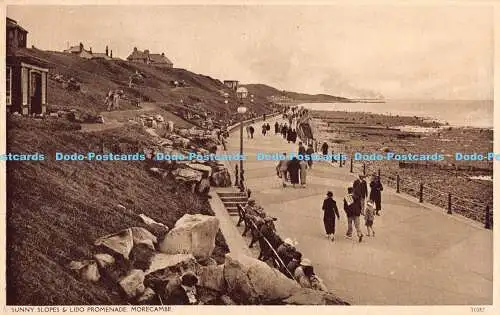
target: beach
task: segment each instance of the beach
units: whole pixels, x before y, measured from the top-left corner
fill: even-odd
[[[395,187],[397,174],[400,178],[400,189],[405,193],[418,197],[421,182],[424,186],[424,201],[431,203],[444,208],[448,207],[448,194],[451,194],[452,210],[474,220],[484,222],[486,205],[492,205],[493,195],[493,161],[456,160],[456,152],[471,154],[476,153],[486,154],[493,151],[493,130],[489,128],[467,127],[455,127],[437,120],[416,116],[389,115],[347,111],[312,111],[313,123],[315,130],[315,135],[320,147],[323,142],[328,142],[330,152],[344,152],[349,157],[345,167],[350,167],[350,157],[357,153],[387,155],[388,152],[404,155],[414,154],[421,155],[440,154],[444,159],[436,161],[410,161],[384,160],[380,161],[360,160],[354,162],[354,172],[363,172],[363,163],[367,174],[377,173],[380,169],[383,184]]]

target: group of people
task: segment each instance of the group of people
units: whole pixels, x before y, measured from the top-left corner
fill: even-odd
[[[311,169],[313,165],[313,161],[311,157],[314,152],[312,145],[308,145],[307,150],[301,141],[299,142],[298,155],[305,157],[302,159],[298,159],[297,157],[293,157],[291,160],[287,159],[286,153],[283,153],[284,159],[280,160],[276,166],[277,177],[281,178],[283,187],[287,187],[287,182],[290,182],[294,188],[295,188],[298,183],[302,187],[306,187],[307,177],[307,169]],[[309,156],[309,159],[305,158]]]
[[[352,187],[347,187],[347,193],[343,199],[343,208],[346,214],[348,222],[348,228],[345,236],[351,239],[353,231],[353,224],[356,230],[359,242],[362,242],[363,234],[360,225],[360,216],[363,215],[365,219],[365,224],[368,236],[375,236],[375,232],[373,228],[374,220],[376,215],[380,215],[381,207],[381,193],[383,190],[383,186],[378,175],[374,175],[370,183],[370,192],[368,195],[368,187],[364,175],[360,174],[358,178],[353,183]],[[323,221],[327,238],[333,241],[335,233],[336,220],[340,220],[340,214],[335,200],[333,200],[333,193],[329,191],[326,198],[323,202],[322,209],[324,213]],[[369,197],[367,202],[367,197]]]
[[[267,215],[262,207],[256,204],[255,199],[249,199],[245,208],[246,214],[250,220],[254,222],[256,229],[252,232],[258,235],[254,235],[258,240],[261,251],[259,259],[268,263],[272,262],[280,271],[288,277],[294,279],[303,287],[320,290],[327,291],[323,282],[314,272],[313,265],[309,259],[302,259],[302,255],[296,248],[297,242],[287,237],[284,241],[277,233],[274,223],[277,219]],[[284,264],[275,264],[273,248],[283,263]]]
[[[105,104],[107,108],[107,111],[116,110],[114,109],[119,109],[119,102],[124,93],[122,90],[118,90],[114,91],[110,90],[107,95],[105,99]]]
[[[262,135],[265,136],[266,136],[266,135],[271,129],[270,125],[268,124],[270,123],[265,123],[267,124],[263,124],[262,127]]]

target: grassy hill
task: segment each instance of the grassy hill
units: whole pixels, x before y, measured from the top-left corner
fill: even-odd
[[[93,244],[97,238],[133,226],[146,227],[137,215],[142,213],[172,228],[176,220],[186,213],[212,214],[208,202],[200,200],[182,188],[172,189],[177,185],[152,176],[147,170],[152,166],[147,162],[116,162],[54,161],[55,152],[81,152],[94,151],[102,144],[118,153],[118,147],[136,152],[149,144],[149,138],[140,128],[130,127],[93,133],[78,132],[81,126],[61,121],[10,117],[8,123],[8,152],[42,152],[46,154],[46,161],[7,162],[7,294],[7,305],[44,305],[126,304],[115,287],[101,281],[95,284],[78,280],[66,266],[72,260],[90,259],[95,254]],[[221,259],[226,251],[224,238],[219,233],[214,254],[216,259]],[[117,204],[125,206],[127,210],[118,209]]]

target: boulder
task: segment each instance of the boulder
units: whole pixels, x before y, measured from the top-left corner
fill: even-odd
[[[68,265],[69,269],[73,270],[77,274],[78,274],[81,279],[85,281],[95,282],[99,281],[100,277],[99,271],[96,262],[92,260],[86,260],[84,261],[73,261]]]
[[[130,251],[132,250],[134,244],[133,241],[132,229],[126,229],[117,233],[108,235],[100,238],[95,241],[94,246],[102,246],[107,248],[118,254],[122,255],[125,259],[129,258]]]
[[[185,164],[192,169],[203,172],[208,172],[209,177],[210,176],[212,172],[212,168],[209,166],[198,163],[187,163],[189,164]]]
[[[217,171],[213,173],[212,178],[212,182],[213,186],[218,187],[227,187],[231,186],[231,178],[229,173],[227,169],[222,169],[224,170]]]
[[[115,263],[115,261],[114,257],[108,254],[100,253],[94,255],[94,259],[97,263],[100,268],[104,269],[111,265]]]
[[[226,289],[226,285],[224,277],[224,265],[212,265],[208,266],[204,266],[200,267],[197,275],[199,278],[199,285],[219,292],[222,292]]]
[[[196,260],[192,254],[175,254],[173,255],[161,253],[156,253],[153,257],[149,269],[144,273],[147,275],[152,273],[170,268],[174,268],[178,270],[187,270],[196,271]]]
[[[190,168],[179,168],[172,171],[172,174],[175,176],[176,180],[189,181],[200,181],[202,177],[202,173],[200,171],[194,170]]]
[[[230,297],[226,295],[222,295],[220,298],[222,302],[223,303],[225,304],[223,305],[237,305]]]
[[[143,271],[137,269],[133,269],[123,278],[119,281],[119,285],[125,294],[126,294],[127,298],[132,299],[138,296],[141,296],[145,291],[145,287],[143,283],[145,275]]]
[[[144,305],[148,304],[152,304],[153,300],[156,298],[156,294],[154,290],[148,287],[146,287],[144,292],[137,300],[138,304],[144,304]]]
[[[328,292],[320,291],[307,288],[302,288],[293,293],[295,294],[282,301],[285,303],[292,305],[348,305],[350,304],[338,298],[334,295]]]
[[[133,227],[131,228],[134,246],[135,245],[143,244],[149,247],[150,249],[155,250],[155,244],[157,243],[157,239],[154,235],[144,228],[140,227]]]
[[[168,233],[163,241],[160,245],[160,251],[169,254],[175,254],[192,253],[196,259],[207,259],[212,253],[215,247],[215,238],[219,228],[219,221],[216,217],[197,214],[194,215],[186,214],[177,221],[174,228]]]
[[[169,228],[165,225],[162,223],[157,222],[147,216],[143,214],[139,214],[139,216],[143,221],[144,223],[148,225],[149,231],[158,236],[162,236],[168,232]]]
[[[236,256],[227,253],[224,268],[224,277],[227,287],[227,294],[235,301],[241,303],[261,303],[277,301],[285,299],[293,295],[300,287],[296,281],[288,278],[279,271],[269,266],[260,260],[243,255]]]

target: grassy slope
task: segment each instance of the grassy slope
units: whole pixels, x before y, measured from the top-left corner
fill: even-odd
[[[7,223],[8,229],[7,258],[8,304],[33,305],[62,304],[125,304],[115,289],[106,288],[102,282],[95,284],[83,282],[73,276],[65,266],[69,261],[90,258],[94,249],[92,245],[96,238],[132,226],[145,226],[136,214],[143,213],[172,227],[176,220],[186,213],[211,213],[208,204],[195,198],[186,198],[189,194],[182,190],[172,192],[168,184],[149,175],[147,162],[60,162],[53,160],[54,152],[87,152],[103,141],[108,146],[118,143],[127,143],[132,147],[141,148],[148,143],[147,137],[138,129],[108,131],[98,134],[76,132],[71,124],[46,121],[37,121],[17,118],[8,124],[8,152],[45,152],[51,155],[42,162],[8,162],[7,169],[8,182]],[[219,236],[216,251],[219,255],[224,253],[225,243]],[[124,212],[116,208],[117,203],[126,206],[128,210]]]
[[[58,106],[84,109],[94,113],[105,110],[104,101],[107,92],[111,89],[121,89],[128,95],[134,97],[140,97],[144,100],[165,103],[180,104],[181,99],[187,104],[201,103],[206,110],[221,113],[233,113],[238,105],[234,93],[230,97],[228,105],[224,104],[224,98],[220,92],[232,92],[218,80],[182,69],[175,68],[171,69],[132,63],[121,60],[108,61],[104,60],[88,60],[75,56],[57,52],[51,52],[34,49],[24,49],[23,53],[40,59],[48,63],[52,74],[63,74],[66,78],[73,77],[85,87],[86,93],[65,90],[59,82],[49,80],[48,104]],[[137,70],[144,74],[144,82],[133,89],[128,87],[129,76]],[[257,113],[264,113],[268,108],[266,98],[256,95],[255,102],[251,106]],[[173,88],[170,84],[172,80],[183,81],[187,82],[187,87],[181,88]],[[250,106],[249,100],[246,106]]]

